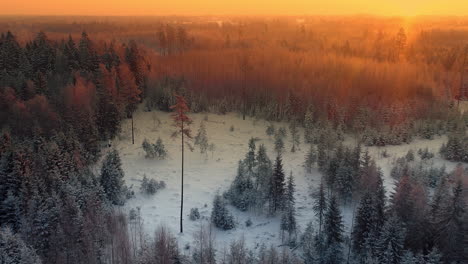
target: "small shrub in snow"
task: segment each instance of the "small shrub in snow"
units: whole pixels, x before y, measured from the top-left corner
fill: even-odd
[[[157,181],[153,179],[149,180],[148,179],[145,174],[142,180],[142,182],[140,188],[140,189],[144,194],[153,195],[159,191],[160,189],[164,189],[166,186],[165,182],[163,181],[157,182]]]
[[[405,157],[408,162],[414,161],[414,159],[415,159],[413,150],[409,150],[406,155]]]
[[[209,146],[209,144],[206,129],[204,123],[205,122],[201,122],[198,132],[198,133],[195,138],[195,145],[199,146],[200,150],[200,151],[202,154],[206,153],[207,150]]]
[[[397,159],[394,166],[391,170],[390,174],[392,178],[396,179],[400,179],[403,175],[403,174],[408,168],[408,164],[405,158],[402,157]]]
[[[167,156],[167,152],[161,138],[158,138],[155,145],[154,144],[154,149],[157,156],[158,157],[161,159],[163,159]]]
[[[156,157],[156,154],[153,145],[148,142],[147,139],[145,139],[142,144],[142,147],[145,152],[146,153],[145,158],[147,158],[151,159]]]
[[[158,138],[157,142],[156,140],[156,144],[152,144],[147,141],[147,139],[143,140],[142,147],[145,152],[146,153],[145,158],[152,159],[157,157],[161,159],[163,159],[167,156],[167,152],[161,138]]]
[[[389,156],[388,152],[386,151],[388,150],[383,150],[381,153],[382,157],[384,158],[388,158]]]
[[[275,151],[279,154],[283,152],[284,148],[284,142],[281,136],[277,134],[275,140],[274,144],[275,148],[274,146]]]
[[[266,134],[271,137],[272,136],[275,134],[275,128],[273,124],[272,124],[268,125],[268,126],[266,130]]]
[[[200,219],[200,214],[198,208],[192,208],[190,212],[189,218],[191,219],[189,220],[195,221],[199,219]]]
[[[420,149],[418,150],[418,154],[422,160],[428,160],[433,158],[434,157],[434,153],[431,152],[427,149],[429,148],[424,148],[426,149]]]
[[[248,218],[245,223],[246,227],[248,227],[252,226],[253,223],[252,222],[250,218]]]
[[[277,135],[282,138],[285,138],[287,135],[287,131],[285,127],[282,127],[278,129]]]

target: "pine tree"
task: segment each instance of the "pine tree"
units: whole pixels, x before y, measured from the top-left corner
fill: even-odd
[[[14,234],[10,229],[6,228],[2,228],[0,231],[0,259],[1,263],[8,264],[41,264],[42,262],[40,258],[32,247],[28,246],[21,238],[18,234]]]
[[[285,195],[285,206],[282,218],[281,219],[281,230],[288,232],[289,243],[291,244],[295,242],[295,238],[297,230],[297,224],[295,216],[295,200],[294,196],[295,188],[294,179],[291,172],[290,177],[289,175],[288,180],[287,187]]]
[[[154,146],[154,150],[156,155],[161,159],[165,159],[165,158],[167,155],[167,151],[165,147],[161,138],[159,136],[158,138],[155,145]]]
[[[281,155],[278,155],[275,162],[273,174],[271,178],[270,190],[269,193],[270,213],[274,214],[278,210],[282,209],[284,204],[285,186],[285,176],[283,170]]]
[[[324,228],[324,232],[326,236],[326,244],[329,246],[335,244],[341,244],[344,240],[343,236],[344,226],[342,220],[342,218],[336,197],[332,196],[328,205],[327,213],[326,211],[325,215]]]
[[[342,162],[339,166],[336,172],[335,181],[335,186],[339,193],[343,201],[347,202],[351,199],[354,185],[355,184],[354,179],[354,175],[353,168],[344,162]]]
[[[296,150],[296,148],[299,148],[300,140],[299,132],[297,126],[296,121],[292,121],[294,122],[291,122],[289,127],[290,129],[292,146],[291,151],[292,152],[294,153]]]
[[[358,207],[354,223],[352,234],[353,245],[353,249],[356,255],[360,255],[365,248],[367,239],[371,236],[374,229],[375,214],[374,209],[374,202],[371,193],[367,192],[362,197]]]
[[[441,208],[437,223],[438,228],[437,237],[437,243],[438,247],[442,252],[444,256],[444,260],[449,263],[452,262],[462,261],[464,252],[463,250],[464,236],[463,223],[466,212],[466,199],[463,193],[463,184],[461,180],[458,180],[452,191],[452,194],[448,202]]]
[[[274,135],[275,133],[275,128],[273,124],[269,124],[267,127],[266,132],[266,134],[270,137]]]
[[[253,172],[253,168],[256,166],[255,153],[256,148],[255,143],[255,139],[253,138],[252,137],[249,141],[249,149],[247,153],[245,158],[244,163],[246,165],[248,172],[252,173]]]
[[[310,173],[311,173],[312,169],[312,166],[315,164],[317,157],[314,146],[311,144],[310,148],[306,156],[305,162],[304,164],[307,172]]]
[[[180,232],[183,233],[183,207],[184,173],[184,145],[187,143],[183,140],[185,135],[188,139],[192,139],[191,132],[188,126],[193,122],[186,114],[189,110],[185,98],[179,95],[175,95],[176,99],[176,104],[170,107],[172,109],[176,111],[172,114],[173,122],[174,120],[174,125],[178,130],[174,132],[173,136],[181,135],[181,153],[182,157],[181,162],[181,201],[180,222]]]
[[[237,174],[228,192],[228,196],[232,204],[236,207],[242,211],[246,211],[249,207],[254,201],[253,196],[253,184],[250,173],[246,173],[244,163],[241,161],[239,161]]]
[[[225,203],[222,198],[220,194],[216,194],[213,203],[213,207],[211,215],[211,220],[214,225],[219,228],[224,230],[228,230],[232,229],[236,226],[235,225],[233,217],[229,212],[226,207]]]
[[[314,143],[314,120],[312,108],[313,107],[309,106],[305,115],[304,121],[305,135],[304,133],[305,142],[310,144]]]
[[[378,256],[380,263],[391,264],[395,263],[399,263],[403,253],[405,234],[405,229],[401,225],[399,219],[395,216],[391,216],[386,222],[383,227],[381,235],[378,242]]]
[[[122,197],[122,193],[124,185],[124,173],[121,167],[122,165],[118,152],[114,149],[107,155],[103,163],[101,170],[101,175],[100,182],[109,201],[114,204],[118,205],[123,203]]]
[[[203,121],[202,121],[198,130],[198,132],[195,138],[195,142],[194,143],[200,147],[200,151],[202,154],[206,153],[207,150],[209,145],[206,130],[205,125]]]
[[[313,223],[309,222],[306,227],[302,236],[301,237],[300,245],[302,249],[302,254],[305,264],[310,264],[315,263],[316,256],[315,255],[314,232],[313,227]]]
[[[319,232],[320,234],[322,230],[322,226],[326,210],[327,210],[327,202],[325,194],[324,186],[323,182],[321,182],[318,190],[313,194],[314,198],[313,209],[318,220],[319,224]]]
[[[317,146],[318,151],[317,156],[317,165],[319,169],[319,170],[323,172],[327,168],[328,162],[328,157],[326,152],[325,145],[320,142],[319,143]]]
[[[275,150],[278,154],[279,155],[283,152],[284,148],[284,145],[283,138],[277,134],[275,137],[275,143],[274,141],[275,149]]]
[[[20,215],[21,211],[20,210],[21,202],[19,198],[13,194],[11,190],[9,190],[6,197],[0,204],[0,224],[3,226],[9,226],[13,231],[18,231],[20,227],[20,219],[21,221]]]
[[[255,188],[257,191],[257,200],[258,204],[264,204],[269,195],[272,173],[273,169],[272,168],[272,163],[267,155],[265,145],[261,144],[258,149],[256,157],[257,164],[257,168],[255,174],[256,179],[255,184]]]

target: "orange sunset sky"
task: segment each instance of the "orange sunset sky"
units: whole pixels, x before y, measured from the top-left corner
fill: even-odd
[[[265,1],[261,0],[237,0],[233,1],[217,0],[77,0],[73,1],[63,0],[1,0],[0,14],[7,15],[111,15],[122,16],[145,15],[247,15],[309,15],[320,14],[324,15],[345,14],[368,14],[394,16],[439,15],[452,15],[463,16],[468,15],[468,0],[280,0]]]

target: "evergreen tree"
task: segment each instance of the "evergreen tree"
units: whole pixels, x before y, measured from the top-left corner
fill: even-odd
[[[319,170],[323,172],[327,168],[328,162],[328,158],[326,150],[325,145],[320,142],[319,143],[317,146],[317,165],[319,169]]]
[[[123,203],[122,197],[122,193],[124,185],[124,173],[121,167],[122,165],[118,152],[114,149],[108,153],[104,160],[102,165],[101,172],[100,182],[106,195],[108,200],[114,204],[118,205]]]
[[[195,138],[195,142],[194,143],[200,147],[200,151],[202,154],[206,153],[207,150],[209,145],[206,130],[205,125],[203,121],[202,121],[198,130],[198,132]]]
[[[319,224],[319,232],[320,234],[322,230],[322,226],[326,210],[327,210],[327,203],[323,182],[321,182],[318,190],[313,194],[314,198],[313,209],[318,220]]]
[[[244,162],[248,171],[248,172],[252,173],[253,172],[253,168],[256,166],[255,153],[256,148],[255,143],[255,139],[253,138],[252,137],[249,141],[249,149],[246,155]]]
[[[306,156],[305,162],[304,164],[307,172],[310,173],[311,173],[312,169],[312,166],[315,164],[317,157],[314,146],[311,144],[310,148]]]
[[[257,202],[260,204],[264,204],[269,195],[272,173],[273,170],[271,161],[267,155],[265,145],[261,144],[258,149],[256,157],[257,164],[257,168],[255,174],[256,179],[255,184],[255,188],[257,191]]]
[[[466,212],[466,197],[463,193],[463,183],[459,179],[452,191],[452,194],[449,201],[444,205],[442,207],[440,211],[437,223],[438,230],[437,235],[437,243],[438,247],[442,252],[444,256],[444,260],[449,263],[462,261],[464,255],[463,246],[465,241],[464,238],[464,229],[463,223]]]
[[[242,211],[246,211],[249,207],[249,206],[253,204],[254,200],[253,194],[254,194],[253,188],[253,184],[250,173],[245,172],[245,166],[243,162],[239,161],[237,174],[227,194],[233,205]]]
[[[354,172],[352,167],[350,166],[345,162],[341,162],[336,172],[335,181],[335,186],[339,193],[343,201],[347,202],[351,199],[354,185],[355,184],[354,179]]]
[[[313,223],[309,222],[306,227],[302,236],[301,237],[300,245],[302,249],[302,254],[305,264],[310,264],[315,263],[316,256],[315,253],[315,249]]]
[[[328,208],[325,214],[324,228],[324,232],[326,236],[326,244],[329,246],[339,244],[344,241],[343,235],[344,227],[341,214],[336,197],[332,196],[328,205]]]
[[[391,264],[398,264],[403,254],[404,243],[405,235],[405,229],[401,225],[399,219],[395,216],[391,216],[386,222],[383,227],[381,235],[378,242],[378,256],[380,263]]]
[[[366,192],[362,198],[359,204],[356,215],[352,233],[353,249],[356,255],[361,254],[364,249],[369,238],[373,235],[374,227],[375,215],[374,202],[370,193]]]
[[[291,151],[292,152],[294,153],[299,146],[300,142],[300,138],[299,133],[297,126],[296,121],[292,121],[294,122],[291,122],[289,127],[290,129],[292,146]]]
[[[304,121],[305,135],[304,133],[305,142],[310,144],[314,143],[314,123],[312,107],[310,106],[309,106],[305,115]]]
[[[190,111],[185,99],[183,96],[175,95],[177,103],[169,108],[176,110],[172,115],[173,120],[174,124],[177,129],[174,133],[173,136],[181,135],[181,153],[182,157],[181,162],[181,200],[180,223],[180,232],[183,233],[183,205],[184,183],[184,146],[188,142],[184,141],[184,136],[190,139],[192,138],[191,133],[189,126],[193,121],[185,114]]]
[[[211,215],[211,220],[214,225],[219,228],[224,230],[228,230],[232,229],[236,226],[235,225],[233,217],[229,212],[226,207],[225,203],[222,198],[220,194],[216,194],[213,203],[213,207]]]
[[[277,134],[275,137],[275,143],[274,141],[275,149],[275,150],[278,154],[279,155],[283,152],[284,148],[284,146],[283,137],[282,137]]]
[[[295,200],[294,196],[295,188],[294,179],[291,172],[290,176],[288,178],[287,186],[285,196],[286,201],[285,202],[285,206],[282,218],[281,219],[281,230],[288,232],[289,243],[291,244],[295,242],[295,238],[297,230],[297,224],[295,216]]]
[[[40,258],[32,247],[28,246],[21,238],[18,234],[14,234],[10,229],[6,228],[2,228],[0,231],[0,263],[5,264],[41,264],[42,262]]]
[[[284,204],[285,186],[285,177],[282,162],[281,155],[278,155],[275,162],[274,166],[274,170],[271,179],[270,189],[269,193],[270,213],[274,214],[277,210],[282,209]]]
[[[425,264],[441,264],[443,263],[442,259],[442,255],[440,253],[437,249],[438,248],[433,248],[424,258]]]
[[[285,139],[287,135],[287,131],[285,127],[280,127],[278,130],[276,135],[284,139],[284,137]]]
[[[267,127],[266,132],[266,134],[270,137],[274,135],[275,133],[275,128],[273,124],[269,124]]]
[[[154,151],[157,156],[161,159],[165,159],[165,158],[167,155],[167,151],[165,147],[161,138],[159,136],[158,138],[155,145],[154,146]]]

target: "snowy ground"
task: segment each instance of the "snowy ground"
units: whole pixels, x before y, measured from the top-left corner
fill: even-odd
[[[139,112],[135,117],[135,145],[131,143],[130,120],[124,122],[120,139],[114,141],[113,145],[121,155],[127,186],[132,184],[137,196],[127,202],[125,209],[140,207],[144,221],[145,231],[150,235],[161,224],[170,228],[174,234],[179,234],[180,186],[180,138],[174,139],[170,137],[174,129],[169,114],[161,112]],[[238,161],[244,158],[248,148],[248,140],[252,137],[258,138],[257,146],[263,143],[267,149],[270,159],[274,160],[273,141],[265,132],[268,122],[249,118],[244,121],[239,115],[231,113],[226,115],[204,114],[189,114],[193,120],[192,131],[195,136],[202,120],[207,116],[206,126],[209,142],[215,144],[215,152],[201,155],[198,148],[194,152],[186,151],[184,198],[184,234],[178,235],[181,248],[192,241],[195,232],[200,229],[201,221],[190,221],[188,217],[191,208],[198,207],[203,218],[209,219],[214,195],[227,189],[235,177]],[[228,231],[215,230],[218,249],[223,250],[234,239],[245,237],[248,247],[254,250],[260,243],[280,245],[281,241],[279,229],[279,219],[239,211],[230,207],[231,212],[235,215],[238,225],[234,230]],[[310,188],[319,185],[321,174],[316,170],[307,175],[302,165],[308,147],[304,144],[301,149],[293,153],[286,151],[282,158],[286,175],[292,171],[295,178],[297,221],[302,231],[308,222],[314,219],[310,194]],[[436,167],[445,163],[449,172],[457,164],[442,160],[437,153],[440,146],[447,139],[443,137],[432,140],[415,140],[412,144],[385,148],[390,156],[386,158],[381,157],[382,148],[373,147],[368,150],[377,160],[384,173],[388,193],[394,181],[388,176],[393,163],[396,158],[404,155],[410,148],[416,152],[420,148],[427,147],[437,155],[433,160]],[[158,137],[162,138],[169,154],[167,160],[146,160],[141,144],[145,138],[154,143]],[[153,196],[142,195],[139,190],[140,182],[144,175],[151,179],[166,181],[167,187]],[[343,208],[347,230],[351,224],[352,208]],[[246,228],[245,221],[250,217],[254,225]],[[291,144],[288,137],[285,150],[290,150]],[[275,123],[276,128],[282,126],[287,127],[287,123]],[[348,138],[347,143],[352,145],[352,140]],[[303,130],[301,130],[301,143],[303,140]],[[230,131],[230,126],[234,126],[234,132]],[[161,122],[158,127],[158,118]]]

